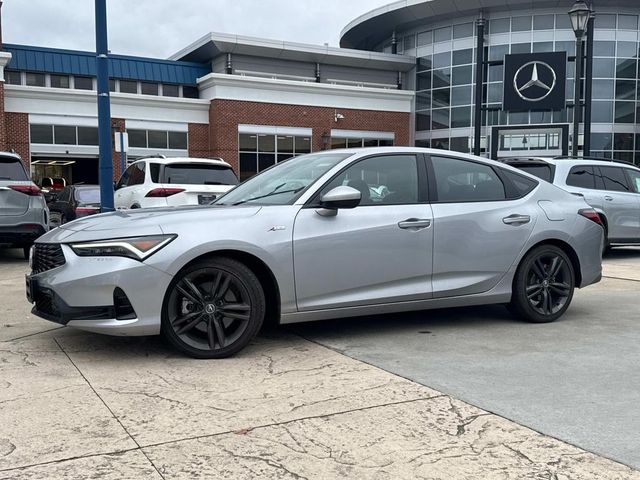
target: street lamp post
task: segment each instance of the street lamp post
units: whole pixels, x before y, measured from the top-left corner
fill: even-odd
[[[579,129],[581,108],[580,93],[583,57],[582,39],[587,27],[591,11],[588,5],[582,0],[577,0],[568,13],[576,38],[575,84],[574,89],[574,106],[573,127],[572,156],[578,156],[578,149]]]

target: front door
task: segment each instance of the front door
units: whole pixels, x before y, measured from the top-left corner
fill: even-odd
[[[601,166],[594,168],[599,169],[601,180],[597,179],[598,188],[603,189],[599,192],[603,195],[603,209],[607,218],[609,239],[613,244],[617,241],[631,241],[640,237],[640,222],[638,194],[636,194],[625,173],[625,169],[618,166]]]
[[[485,164],[442,156],[431,156],[431,170],[436,186],[436,196],[432,206],[434,218],[434,257],[432,281],[434,298],[474,294],[485,292],[495,287],[512,265],[525,245],[532,232],[538,213],[528,200],[509,198],[503,181],[493,168]],[[520,182],[531,181],[524,179]]]
[[[294,232],[294,263],[297,304],[300,311],[426,299],[431,297],[431,279],[433,232],[431,208],[422,189],[422,175],[419,181],[419,162],[423,160],[415,155],[402,154],[368,157],[350,166],[323,188],[316,199],[336,186],[346,185],[360,190],[362,196],[360,205],[353,209],[342,209],[333,217],[320,216],[312,205],[301,209],[295,221]]]

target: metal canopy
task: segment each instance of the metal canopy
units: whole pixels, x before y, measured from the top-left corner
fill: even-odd
[[[317,63],[397,71],[407,71],[414,67],[415,59],[409,56],[387,54],[334,47],[305,44],[234,35],[215,33],[209,33],[184,49],[171,56],[169,59],[203,63],[211,61],[220,55],[229,53],[311,63]]]

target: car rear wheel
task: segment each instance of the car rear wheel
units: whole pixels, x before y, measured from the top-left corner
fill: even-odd
[[[517,271],[515,279],[511,302],[509,308],[514,314],[526,321],[537,323],[544,323],[554,321],[564,314],[571,302],[575,288],[575,275],[571,261],[562,249],[552,245],[542,245],[529,252],[522,261]]]
[[[178,273],[170,285],[165,296],[162,315],[162,333],[174,347],[186,354],[196,358],[223,358],[233,355],[246,346],[259,330],[265,317],[265,296],[261,285],[255,274],[242,263],[229,258],[217,258],[199,261]]]

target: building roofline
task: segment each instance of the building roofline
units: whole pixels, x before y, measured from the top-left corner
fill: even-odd
[[[356,18],[346,25],[340,35],[340,46],[346,48],[373,49],[386,39],[390,38],[394,30],[403,31],[419,25],[426,25],[447,18],[451,19],[465,15],[472,15],[481,11],[487,13],[494,11],[506,11],[515,10],[566,7],[567,12],[575,0],[400,0],[372,10]],[[633,8],[637,11],[638,0],[609,0],[608,5]]]
[[[203,36],[181,50],[170,56],[170,60],[183,60],[201,62],[211,61],[215,57],[227,53],[260,56],[266,56],[286,60],[325,63],[339,65],[362,67],[385,70],[407,71],[414,67],[415,63],[414,57],[401,55],[396,55],[320,45],[308,44],[246,36],[211,32]]]

